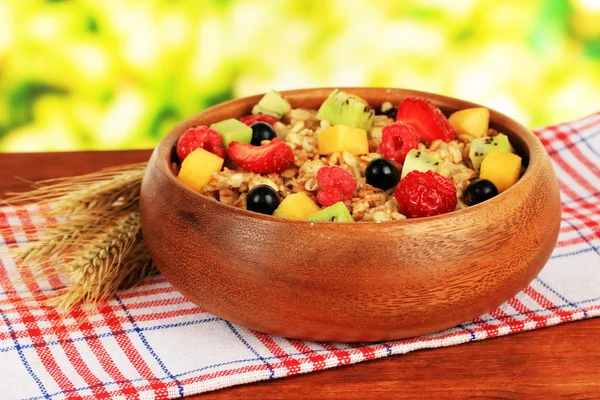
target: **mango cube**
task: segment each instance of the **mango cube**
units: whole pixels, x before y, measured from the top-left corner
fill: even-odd
[[[470,108],[461,110],[454,113],[448,119],[458,135],[466,135],[475,138],[484,136],[489,128],[489,123],[490,113],[488,109],[483,107],[478,107],[474,108]]]
[[[178,176],[179,180],[186,186],[196,191],[200,191],[203,187],[209,183],[212,178],[213,173],[220,171],[225,160],[212,153],[201,148],[195,150],[186,157],[183,162]]]
[[[307,220],[309,216],[320,210],[319,206],[304,192],[299,192],[288,196],[283,200],[273,214],[274,216],[297,220]]]
[[[482,162],[480,172],[480,178],[489,180],[494,184],[500,193],[501,193],[516,183],[520,176],[521,162],[521,158],[515,154],[496,150],[489,153]]]
[[[318,140],[319,154],[324,155],[329,155],[335,152],[348,152],[359,155],[369,153],[369,148],[367,134],[365,130],[359,128],[355,128],[342,125],[338,125],[324,129],[319,133]]]

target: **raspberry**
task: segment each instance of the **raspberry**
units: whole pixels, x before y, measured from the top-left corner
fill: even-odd
[[[322,205],[329,206],[339,202],[349,200],[353,195],[357,185],[356,181],[352,175],[345,169],[335,166],[326,166],[320,168],[317,173],[317,181],[320,189],[317,195],[317,201]]]
[[[396,187],[395,191],[395,195],[400,211],[409,218],[433,216],[453,211],[456,207],[457,202],[456,193],[456,189],[451,180],[433,171],[422,172],[418,171],[412,171],[405,176]]]
[[[259,114],[257,115],[250,115],[243,117],[240,121],[248,126],[252,126],[254,123],[259,122],[263,122],[268,124],[272,126],[273,127],[276,122],[280,120],[272,116],[264,114]]]
[[[223,145],[222,139],[218,132],[205,126],[196,127],[187,129],[179,139],[177,143],[177,155],[181,163],[192,152],[198,148],[202,148],[224,159],[225,159],[226,155],[225,149]]]
[[[379,148],[384,157],[402,164],[404,163],[407,154],[410,150],[418,148],[420,140],[418,135],[413,127],[409,125],[397,122],[386,126],[382,129],[382,140],[379,146]]]

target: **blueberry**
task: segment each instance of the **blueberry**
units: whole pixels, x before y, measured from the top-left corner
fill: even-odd
[[[379,158],[371,161],[367,166],[365,174],[367,183],[375,187],[385,190],[395,187],[399,181],[399,174],[397,169],[391,162],[384,158]]]
[[[254,212],[271,215],[279,205],[280,201],[274,189],[267,185],[257,185],[249,191],[247,198],[247,209]]]
[[[251,125],[252,135],[251,144],[255,146],[260,146],[263,140],[271,140],[276,138],[276,133],[273,128],[269,124],[262,122],[257,122]]]
[[[391,107],[390,109],[386,110],[383,114],[392,119],[395,121],[397,116],[397,111],[398,111],[397,107]]]
[[[471,206],[482,202],[490,199],[495,196],[499,193],[497,188],[491,181],[484,179],[475,179],[468,185],[464,192],[464,200],[467,205]]]

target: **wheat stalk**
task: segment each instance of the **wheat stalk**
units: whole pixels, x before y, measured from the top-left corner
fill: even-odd
[[[128,212],[113,219],[112,223],[101,231],[96,239],[86,244],[82,244],[76,252],[67,255],[70,260],[53,267],[54,273],[67,276],[71,284],[61,296],[51,301],[52,305],[67,309],[78,303],[91,303],[113,294],[118,289],[126,284],[130,284],[154,272],[149,256],[140,238],[140,221],[138,212]]]
[[[34,190],[24,193],[10,193],[7,200],[0,201],[0,205],[17,204],[36,202],[50,223],[39,233],[37,241],[32,241],[13,252],[14,256],[20,268],[28,268],[28,275],[36,279],[56,276],[68,282],[65,288],[57,291],[56,297],[49,299],[49,304],[68,310],[78,303],[94,302],[113,293],[119,288],[137,282],[145,277],[156,273],[142,239],[139,212],[139,199],[141,182],[147,163],[141,163],[107,169],[91,174],[76,177],[56,179],[38,182]],[[21,229],[35,231],[37,227],[29,224]],[[5,235],[11,228],[0,230]]]
[[[139,188],[147,163],[140,163],[116,167],[80,176],[47,180],[35,183],[36,189],[22,193],[7,193],[8,199],[0,201],[0,205],[20,204],[55,200],[53,207],[58,216],[62,214],[66,216],[81,213],[92,213],[100,214],[107,209],[116,207],[125,209],[136,205],[139,198]]]

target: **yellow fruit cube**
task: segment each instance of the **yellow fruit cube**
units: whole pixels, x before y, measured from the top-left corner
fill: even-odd
[[[212,178],[212,174],[221,170],[224,160],[216,155],[201,148],[195,150],[186,157],[183,162],[178,176],[179,180],[186,186],[196,191],[200,191],[205,185],[209,183]]]
[[[369,153],[369,148],[367,134],[365,130],[359,128],[355,128],[342,125],[337,125],[325,129],[319,133],[318,140],[319,154],[324,155],[329,155],[335,152],[342,152],[344,151],[359,155]]]
[[[449,121],[458,135],[467,135],[475,138],[484,136],[489,128],[489,123],[490,113],[488,109],[483,107],[478,107],[476,108],[470,108],[461,110],[454,113],[449,117]]]
[[[299,192],[288,196],[283,200],[273,214],[274,216],[297,220],[307,220],[310,215],[320,210],[319,206],[304,192]]]
[[[501,151],[494,150],[486,156],[481,165],[480,174],[479,178],[489,180],[494,184],[500,193],[504,191],[516,183],[520,177],[521,163],[521,158],[515,154]]]

